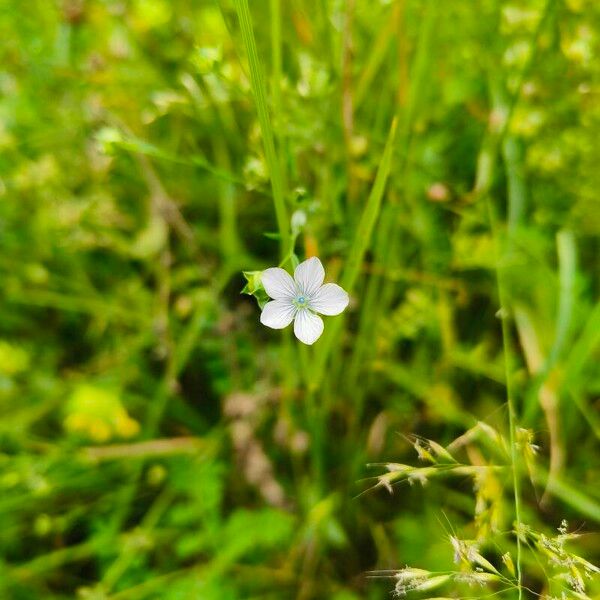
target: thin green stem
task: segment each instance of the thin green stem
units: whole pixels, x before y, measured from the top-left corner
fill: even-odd
[[[271,82],[272,108],[273,120],[275,124],[275,136],[279,160],[281,180],[284,193],[288,190],[288,174],[287,161],[285,160],[286,152],[286,131],[283,107],[282,92],[282,82],[283,78],[282,63],[282,29],[281,0],[270,0],[271,32]],[[290,248],[294,244],[290,241]]]
[[[281,34],[281,0],[270,0],[271,26],[271,40],[272,80],[271,84],[272,88],[273,110],[276,116],[281,116],[281,101],[282,57],[281,47],[282,43]]]
[[[275,149],[274,133],[268,109],[265,81],[258,54],[248,0],[234,0],[235,7],[240,25],[242,38],[248,60],[250,75],[250,81],[255,103],[264,146],[265,156],[270,175],[274,206],[280,238],[280,250],[282,258],[287,255],[290,239],[290,227],[285,200],[285,192],[283,174],[280,162]]]
[[[510,99],[506,98],[502,86],[493,79],[491,86],[494,106],[496,110],[502,109],[505,117],[501,126],[488,134],[479,156],[475,192],[486,200],[490,229],[494,240],[496,255],[496,282],[500,307],[500,312],[503,346],[507,403],[509,416],[510,442],[510,451],[513,479],[513,489],[515,513],[517,554],[516,559],[516,569],[519,600],[522,598],[521,535],[521,506],[519,474],[517,470],[518,456],[516,443],[517,421],[512,373],[514,373],[513,354],[510,341],[509,314],[509,302],[502,270],[502,265],[505,254],[499,236],[492,204],[490,193],[499,145],[506,139],[510,123],[520,96],[522,85],[534,62],[538,40],[555,0],[547,0],[544,10],[530,41],[530,55],[527,63],[520,72],[514,92]],[[519,177],[520,173],[510,171],[509,176],[509,199],[514,205],[508,210],[511,217],[511,233],[521,217],[521,207],[514,206],[516,193],[523,191],[514,187],[514,179]],[[515,158],[509,143],[504,149],[506,158]]]
[[[504,254],[498,233],[490,197],[486,196],[487,205],[491,231],[495,242],[496,258],[496,282],[500,307],[499,314],[501,322],[506,392],[509,420],[510,457],[511,463],[516,529],[516,542],[517,546],[516,561],[516,569],[519,600],[522,598],[522,578],[521,555],[522,555],[520,534],[522,521],[521,514],[520,481],[517,467],[518,463],[518,451],[516,442],[517,434],[517,418],[515,406],[513,377],[514,369],[513,353],[510,341],[509,314],[509,303],[502,271],[502,261]]]

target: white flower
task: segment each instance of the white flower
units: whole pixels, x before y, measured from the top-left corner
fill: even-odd
[[[283,329],[294,320],[294,333],[299,340],[311,346],[321,335],[324,327],[323,321],[316,313],[327,315],[338,315],[345,309],[349,302],[348,294],[338,285],[331,283],[323,284],[325,273],[320,259],[312,257],[298,265],[292,278],[283,268],[270,268],[265,270],[261,277],[263,286],[267,294],[273,299],[264,306],[260,320],[262,324],[275,329]]]

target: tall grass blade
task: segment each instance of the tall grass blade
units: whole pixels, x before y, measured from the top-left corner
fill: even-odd
[[[394,119],[390,128],[385,148],[378,169],[373,187],[355,233],[354,239],[341,281],[341,286],[351,294],[361,269],[362,262],[370,243],[373,230],[381,210],[383,196],[391,167],[398,119]],[[326,330],[315,357],[314,372],[311,388],[317,389],[321,381],[326,364],[334,343],[337,339],[343,322],[343,319],[336,319]]]
[[[275,138],[268,107],[265,81],[257,49],[248,0],[234,0],[236,10],[241,30],[241,34],[248,61],[250,74],[250,81],[255,103],[264,146],[265,156],[270,175],[274,205],[280,238],[281,257],[285,256],[288,250],[290,235],[290,228],[285,199],[284,183],[281,165],[275,149]]]

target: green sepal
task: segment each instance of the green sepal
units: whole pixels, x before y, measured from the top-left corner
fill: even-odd
[[[254,296],[261,310],[270,299],[263,287],[261,279],[262,271],[244,271],[243,275],[247,281],[247,283],[241,291],[240,293]]]

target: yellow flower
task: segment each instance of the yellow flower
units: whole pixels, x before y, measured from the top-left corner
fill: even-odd
[[[139,431],[139,423],[128,415],[116,391],[88,384],[82,384],[75,389],[67,405],[66,414],[64,421],[64,426],[67,431],[86,437],[97,443],[106,442],[115,437],[128,438],[134,437]]]

